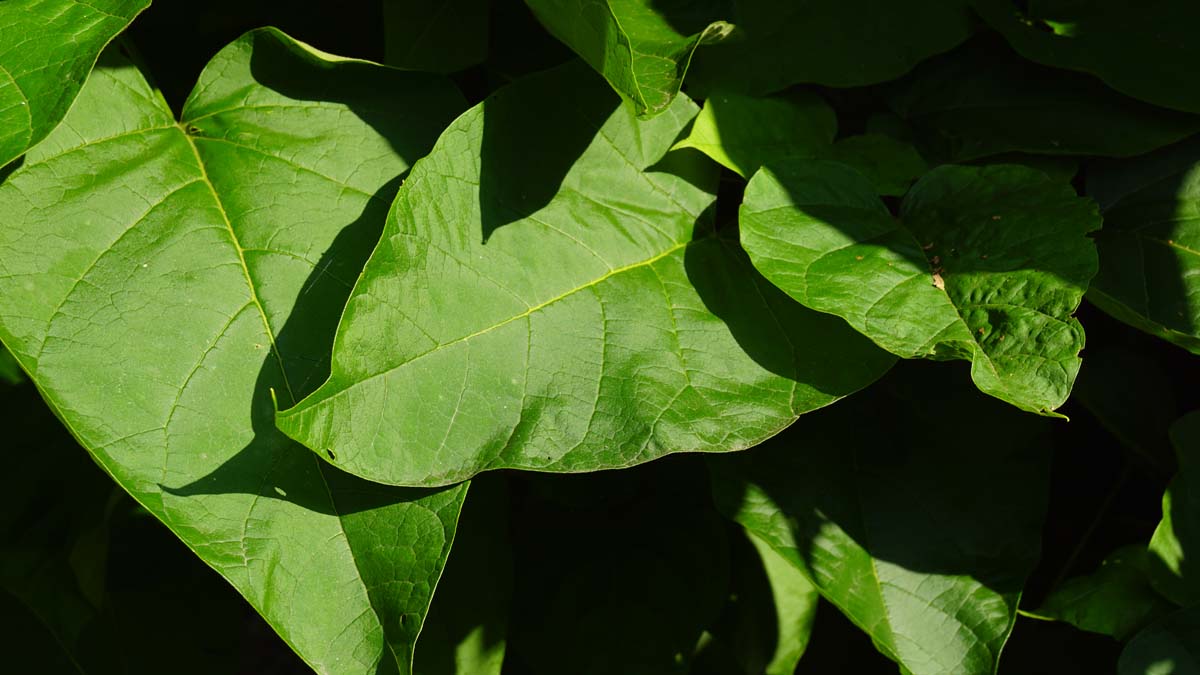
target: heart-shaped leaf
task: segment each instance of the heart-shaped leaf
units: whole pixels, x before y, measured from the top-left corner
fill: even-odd
[[[750,447],[787,426],[801,413],[826,405],[876,379],[892,361],[842,323],[797,305],[758,276],[734,243],[710,230],[716,168],[696,153],[681,153],[659,161],[697,109],[683,96],[661,115],[643,122],[597,77],[577,62],[509,85],[457,119],[406,181],[393,205],[383,236],[347,304],[334,346],[331,378],[312,395],[276,417],[280,429],[352,473],[384,483],[433,486],[453,483],[492,468],[571,472],[627,467],[675,452],[724,452]]]
[[[942,166],[923,177],[904,198],[900,218],[894,218],[876,195],[869,180],[847,167],[830,162],[804,161],[765,167],[749,182],[740,215],[742,241],[755,265],[767,278],[804,305],[843,317],[849,324],[887,350],[904,358],[970,359],[972,377],[981,390],[1032,412],[1049,413],[1066,401],[1079,368],[1085,333],[1073,315],[1097,266],[1095,248],[1086,235],[1101,225],[1095,206],[1071,188],[1029,168],[1006,165],[992,167]]]
[[[0,168],[46,137],[66,114],[102,50],[150,4],[149,0],[6,0],[0,3],[0,34],[5,36],[0,42]]]
[[[65,120],[0,187],[0,335],[76,438],[115,480],[239,590],[318,672],[375,673],[379,667],[408,672],[415,638],[447,555],[466,486],[432,492],[374,486],[336,471],[275,431],[270,390],[282,397],[302,394],[323,376],[337,311],[372,245],[399,176],[431,146],[438,132],[466,104],[447,80],[324,55],[273,30],[250,32],[220,52],[205,69],[178,122],[138,71],[112,54],[101,62]]]

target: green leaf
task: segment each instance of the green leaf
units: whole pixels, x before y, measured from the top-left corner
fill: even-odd
[[[1200,410],[1184,416],[1171,427],[1171,436],[1179,461],[1179,470],[1164,494],[1162,506],[1163,516],[1150,541],[1149,550],[1153,558],[1149,577],[1152,584],[1163,596],[1181,606],[1200,605],[1200,569],[1196,568],[1200,556],[1200,462]]]
[[[729,601],[720,621],[703,637],[690,671],[694,675],[793,675],[809,643],[819,599],[817,590],[801,571],[773,549],[761,538],[739,527],[744,536],[732,543],[732,575]]]
[[[843,88],[884,82],[902,76],[922,60],[955,47],[971,34],[968,0],[913,0],[901,3],[884,0],[735,0],[732,20],[736,29],[728,39],[698,51],[689,78],[689,91],[703,97],[717,90],[736,91],[759,95],[779,91],[797,83],[812,83]]]
[[[490,0],[382,0],[385,47],[384,63],[400,68],[441,73],[451,73],[480,63],[487,57],[489,44],[489,12]]]
[[[911,183],[928,168],[916,149],[904,142],[878,134],[867,134],[845,138],[834,144],[838,124],[834,112],[818,95],[804,91],[796,91],[784,96],[770,97],[754,97],[722,92],[711,95],[694,121],[688,136],[676,144],[676,148],[690,147],[701,151],[720,164],[748,179],[761,166],[789,159],[806,158],[836,159],[861,171],[871,179],[881,194],[902,195]]]
[[[1200,50],[1195,39],[1195,27],[1200,24],[1200,5],[1192,0],[1169,0],[1133,5],[1123,0],[1092,0],[1088,2],[1030,3],[1028,12],[1021,12],[1011,0],[975,0],[974,6],[983,19],[1006,38],[1011,46],[1026,58],[1051,66],[1085,72],[1096,76],[1119,92],[1162,106],[1200,114],[1200,92],[1195,85],[1195,64],[1200,62]]]
[[[24,376],[17,361],[4,346],[0,343],[0,382],[10,385],[17,385],[24,381]]]
[[[1194,607],[1174,613],[1144,630],[1132,639],[1122,652],[1118,665],[1118,675],[1200,675],[1200,607]]]
[[[46,137],[67,112],[104,47],[129,25],[136,16],[150,4],[150,0],[6,0],[0,3],[0,34],[7,36],[0,44],[0,167],[4,166]]]
[[[889,213],[866,178],[849,168],[832,162],[801,161],[764,168],[749,182],[740,214],[741,240],[755,265],[767,278],[805,306],[836,315],[887,350],[904,358],[970,359],[972,377],[981,390],[1031,412],[1049,413],[1066,401],[1079,368],[1084,329],[1072,316],[1096,267],[1095,249],[1086,234],[1101,225],[1093,204],[1039,172],[1019,166],[974,167],[945,165],[924,176],[905,197],[898,220]]]
[[[351,295],[334,345],[332,376],[317,392],[275,418],[281,430],[354,474],[384,483],[433,486],[452,483],[486,470],[504,468],[573,472],[625,467],[676,452],[725,452],[751,447],[787,426],[802,413],[831,403],[877,378],[893,361],[837,320],[801,308],[757,276],[735,243],[710,232],[715,168],[697,153],[677,153],[656,164],[697,109],[685,96],[652,120],[642,121],[578,62],[507,86],[456,120],[406,180],[388,217],[383,237]]]
[[[1047,424],[1039,418],[1026,416],[955,385],[941,366],[908,364],[868,391],[804,419],[759,449],[709,460],[719,509],[757,535],[810,578],[821,594],[871,637],[879,651],[914,675],[994,673],[1000,652],[1014,624],[1023,581],[1037,562],[1049,469],[1049,449],[1042,440]]]
[[[943,162],[958,162],[1010,152],[1056,155],[1095,155],[1121,157],[1136,155],[1176,142],[1200,130],[1200,117],[1154,107],[1116,94],[1089,76],[1043,67],[1015,57],[1004,47],[981,39],[916,69],[912,76],[894,86],[888,105],[912,125],[924,156]]]
[[[610,83],[615,90],[632,100],[639,115],[653,116],[667,110],[678,93],[695,51],[701,43],[721,40],[731,27],[721,19],[725,18],[727,0],[665,0],[525,0],[546,29],[578,54]]]
[[[414,672],[424,675],[499,675],[504,661],[507,629],[514,575],[510,537],[508,486],[499,475],[488,475],[472,481],[469,495],[460,518],[451,553],[420,636],[420,648],[417,652]]]
[[[1200,137],[1131,161],[1095,165],[1088,175],[1088,191],[1101,205],[1105,222],[1104,231],[1096,238],[1101,265],[1087,298],[1111,316],[1200,355]]]
[[[0,335],[73,435],[115,480],[239,590],[307,662],[321,672],[376,673],[378,667],[407,672],[416,635],[452,540],[465,485],[439,492],[400,490],[364,483],[330,468],[274,430],[271,395],[301,395],[324,376],[337,312],[372,244],[399,177],[465,104],[448,80],[325,55],[270,29],[251,32],[221,51],[205,69],[178,122],[139,72],[110,52],[63,122],[0,187]]]
[[[1068,580],[1053,592],[1038,609],[1032,613],[1035,617],[1066,622],[1082,630],[1109,635],[1123,641],[1148,624],[1169,612],[1173,606],[1153,590],[1147,578],[1148,565],[1147,552],[1143,546],[1134,545],[1119,549],[1107,557],[1096,572]]]

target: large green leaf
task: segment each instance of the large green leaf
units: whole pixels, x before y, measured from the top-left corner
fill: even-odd
[[[1101,205],[1105,222],[1104,231],[1096,238],[1100,257],[1100,270],[1087,294],[1090,301],[1118,319],[1200,355],[1200,137],[1134,160],[1098,164],[1088,174],[1088,191]]]
[[[972,377],[981,390],[1032,412],[1049,413],[1066,401],[1079,368],[1084,338],[1083,328],[1072,316],[1096,267],[1096,252],[1086,235],[1101,224],[1093,204],[1076,196],[1073,188],[1026,167],[1003,165],[992,167],[942,166],[923,177],[904,198],[900,218],[894,218],[878,198],[871,182],[851,169],[831,162],[800,161],[763,168],[749,183],[740,215],[742,241],[754,264],[766,277],[803,305],[843,317],[849,324],[887,350],[904,358],[970,359]]]
[[[444,73],[458,71],[481,62],[487,57],[489,42],[489,12],[490,0],[382,0],[385,44],[385,63],[399,68]]]
[[[675,145],[694,148],[747,179],[761,166],[792,158],[815,158],[834,159],[855,167],[869,177],[882,195],[903,195],[910,183],[928,169],[919,153],[910,144],[879,134],[866,134],[848,137],[834,142],[838,124],[833,109],[818,95],[803,90],[776,97],[754,97],[724,92],[711,95],[694,121],[687,137]]]
[[[698,50],[689,79],[690,91],[706,94],[718,90],[763,94],[778,91],[797,83],[812,83],[840,87],[858,86],[887,81],[901,76],[924,59],[955,47],[971,34],[968,0],[911,0],[903,3],[890,0],[735,0],[732,21],[737,28],[726,41]]]
[[[678,92],[695,51],[700,44],[722,39],[731,27],[723,21],[728,12],[726,0],[539,0],[525,0],[546,28],[604,76],[617,91],[632,100],[639,114],[654,115],[667,109]]]
[[[1124,0],[1061,1],[1028,3],[1028,12],[1022,12],[1012,0],[975,0],[974,5],[979,14],[1025,57],[1044,64],[1094,74],[1119,92],[1162,106],[1200,114],[1200,90],[1196,86],[1196,64],[1200,62],[1200,48],[1194,36],[1200,21],[1200,4],[1192,0],[1163,0],[1134,4]]]
[[[1109,635],[1121,640],[1126,639],[1149,623],[1169,612],[1174,607],[1154,591],[1147,578],[1148,561],[1146,548],[1138,545],[1131,545],[1118,550],[1108,556],[1094,573],[1070,579],[1054,590],[1038,609],[1032,613],[1034,617],[1067,622],[1083,630]]]
[[[274,430],[270,391],[283,398],[303,394],[323,377],[337,312],[373,242],[400,174],[431,146],[439,130],[466,104],[447,80],[324,55],[271,29],[249,33],[220,52],[205,70],[178,123],[138,71],[114,56],[102,61],[64,121],[0,187],[0,335],[76,438],[114,479],[240,591],[319,673],[407,672],[413,643],[450,545],[466,486],[438,492],[400,490],[364,483],[331,468]]]
[[[1147,628],[1133,638],[1122,652],[1118,665],[1118,675],[1200,675],[1200,607],[1193,607],[1175,613]]]
[[[1179,472],[1170,484],[1163,498],[1162,519],[1151,539],[1149,549],[1153,558],[1150,579],[1155,588],[1167,598],[1181,606],[1200,605],[1200,532],[1200,410],[1183,417],[1172,426],[1171,436],[1179,461]]]
[[[104,47],[131,23],[134,18],[150,4],[150,0],[4,0],[0,5],[0,75],[0,168],[46,137],[67,112]]]
[[[510,84],[455,121],[401,187],[382,238],[350,298],[334,345],[332,376],[316,393],[276,417],[279,428],[353,474],[391,484],[446,485],[498,467],[567,472],[625,467],[676,452],[719,452],[749,448],[790,424],[799,414],[826,405],[876,379],[892,361],[837,320],[802,308],[757,276],[735,243],[710,232],[715,167],[696,152],[678,153],[656,164],[697,110],[684,96],[654,119],[643,121],[579,62]]]
[[[926,156],[939,161],[954,162],[1012,152],[1058,155],[1096,155],[1118,157],[1137,155],[1180,140],[1200,130],[1200,117],[1159,108],[1121,96],[1086,75],[1051,69],[1019,59],[1004,46],[978,39],[963,48],[918,67],[910,77],[894,86],[888,105],[913,126]]]
[[[1048,424],[971,392],[937,371],[949,365],[904,364],[879,386],[802,420],[762,447],[734,455],[710,458],[718,507],[806,573],[823,595],[871,637],[878,649],[912,675],[972,674],[994,673],[1001,650],[1013,626],[1024,580],[1037,561],[1051,453],[1042,438]]]

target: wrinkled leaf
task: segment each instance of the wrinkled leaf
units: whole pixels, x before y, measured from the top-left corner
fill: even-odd
[[[747,179],[761,166],[795,158],[821,158],[834,159],[854,167],[869,177],[882,195],[903,195],[911,182],[927,170],[927,165],[915,148],[902,141],[879,134],[867,134],[848,137],[834,143],[838,123],[833,110],[818,95],[798,90],[780,97],[755,97],[723,92],[714,94],[706,100],[688,135],[674,146],[694,148]]]
[[[824,597],[871,637],[879,651],[913,675],[994,674],[1001,650],[1013,626],[1024,579],[1037,562],[1049,469],[1049,449],[1041,439],[1047,427],[1043,420],[1022,414],[957,386],[932,364],[905,364],[874,388],[802,420],[760,448],[734,455],[710,458],[718,507],[806,573]]]
[[[1200,607],[1194,607],[1177,612],[1165,618],[1136,635],[1123,650],[1118,665],[1118,675],[1200,675]]]
[[[546,476],[533,478],[556,491],[588,490],[583,484],[601,482],[612,491],[595,490],[600,499],[564,508],[555,498],[532,498],[513,518],[522,525],[514,533],[517,579],[514,595],[514,612],[505,670],[530,675],[587,675],[687,673],[691,654],[705,627],[715,621],[729,593],[729,561],[727,525],[713,508],[704,467],[690,458],[674,458],[621,472],[611,472],[603,476]]]
[[[1101,205],[1105,223],[1104,231],[1096,238],[1101,267],[1087,295],[1090,301],[1117,319],[1200,355],[1200,137],[1131,161],[1099,164],[1089,172],[1088,191]]]
[[[282,430],[353,474],[389,484],[444,485],[499,467],[571,473],[625,467],[676,452],[724,452],[750,447],[787,426],[801,413],[826,405],[876,379],[892,361],[839,321],[801,308],[757,276],[735,243],[710,232],[715,167],[695,153],[672,155],[655,166],[697,108],[683,96],[661,115],[643,122],[582,65],[575,63],[509,85],[457,119],[405,182],[389,215],[384,235],[348,301],[334,346],[332,376],[320,389],[275,420]]]
[[[805,161],[766,167],[749,182],[740,214],[742,241],[756,267],[771,281],[805,306],[837,315],[888,351],[906,358],[970,359],[972,378],[982,391],[1031,412],[1050,413],[1066,400],[1079,368],[1084,336],[1082,326],[1072,316],[1096,267],[1095,248],[1086,235],[1101,225],[1094,206],[1065,184],[1054,182],[1040,172],[1017,166],[974,167],[945,165],[924,176],[905,197],[899,219],[891,215],[866,177],[833,162]]]
[[[1151,539],[1149,550],[1152,558],[1150,582],[1163,596],[1181,606],[1200,605],[1200,570],[1197,566],[1200,559],[1200,412],[1193,412],[1177,421],[1171,428],[1171,436],[1179,461],[1179,470],[1163,497],[1162,518]]]
[[[150,4],[149,0],[6,0],[0,3],[0,64],[0,167],[4,166],[46,137],[67,112],[104,47],[129,25],[136,16]]]
[[[1147,578],[1147,552],[1143,546],[1134,545],[1119,549],[1105,559],[1098,570],[1091,574],[1070,579],[1057,588],[1034,613],[1035,617],[1067,622],[1083,630],[1112,636],[1123,641],[1154,620],[1170,612],[1173,606],[1154,591]]]
[[[736,91],[759,95],[778,91],[800,82],[839,87],[852,87],[887,81],[903,75],[924,59],[956,47],[971,33],[969,0],[912,0],[900,3],[889,0],[735,0],[731,20],[736,30],[723,42],[698,50],[689,79],[689,90],[703,96],[717,90]]]
[[[490,0],[382,0],[385,52],[384,63],[400,68],[441,73],[451,73],[482,62],[487,56],[489,43],[489,12]]]
[[[547,29],[579,55],[608,81],[614,89],[632,100],[639,115],[654,115],[667,110],[679,90],[697,47],[703,43],[722,39],[731,27],[722,20],[728,12],[726,0],[701,0],[695,3],[684,0],[525,0]]]
[[[381,664],[407,672],[412,646],[450,544],[466,486],[434,493],[390,489],[345,476],[277,433],[272,424],[271,389],[285,399],[308,391],[323,376],[337,311],[372,244],[399,175],[431,146],[436,134],[465,104],[448,81],[321,54],[269,28],[246,35],[218,54],[205,70],[178,123],[138,71],[112,55],[97,69],[61,126],[32,152],[0,189],[0,335],[79,442],[115,480],[239,590],[299,654],[319,672],[374,673]]]
[[[914,127],[923,155],[945,162],[957,162],[1010,152],[1057,155],[1094,155],[1122,157],[1140,154],[1176,142],[1200,130],[1200,117],[1158,108],[1121,96],[1086,75],[1052,69],[1021,60],[1004,48],[985,41],[975,41],[961,49],[920,66],[910,77],[895,86],[888,104]]]
[[[1122,93],[1161,106],[1200,114],[1200,90],[1196,86],[1196,64],[1200,62],[1200,47],[1195,38],[1195,30],[1200,24],[1200,4],[1190,0],[1163,0],[1135,4],[1122,0],[1090,0],[1086,2],[1029,3],[1030,12],[1022,12],[1012,0],[975,0],[974,6],[988,24],[1005,36],[1011,46],[1025,57],[1050,66],[1090,73]]]

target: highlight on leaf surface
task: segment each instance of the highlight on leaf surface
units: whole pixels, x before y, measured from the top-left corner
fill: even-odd
[[[466,104],[449,80],[325,55],[270,28],[245,34],[215,56],[201,75],[179,121],[139,71],[110,49],[62,123],[0,186],[0,336],[77,440],[119,484],[243,595],[316,671],[344,673],[409,672],[414,642],[450,547],[466,485],[439,491],[399,490],[358,480],[330,467],[275,430],[270,390],[287,399],[302,395],[323,377],[338,310],[368,253],[401,175],[431,147],[438,133]]]
[[[408,177],[389,214],[383,237],[350,296],[334,345],[331,379],[295,407],[276,415],[279,428],[351,473],[388,484],[447,485],[486,470],[503,468],[574,472],[626,467],[677,452],[724,452],[745,449],[780,431],[803,413],[827,405],[877,379],[894,361],[840,321],[799,306],[758,276],[735,243],[712,229],[716,168],[696,152],[665,154],[697,109],[682,95],[663,114],[643,121],[587,68],[577,62],[515,82],[458,118]]]
[[[808,160],[783,163],[762,169],[750,180],[740,212],[741,243],[764,276],[803,305],[839,316],[887,351],[905,358],[962,359],[972,361],[971,377],[982,391],[1031,412],[1050,414],[1066,400],[1079,369],[1084,328],[1072,317],[1097,266],[1095,248],[1087,234],[1101,226],[1094,204],[1040,172],[1020,166],[942,166],[923,176],[904,198],[899,218],[893,217],[866,178],[850,168],[833,162]]]

